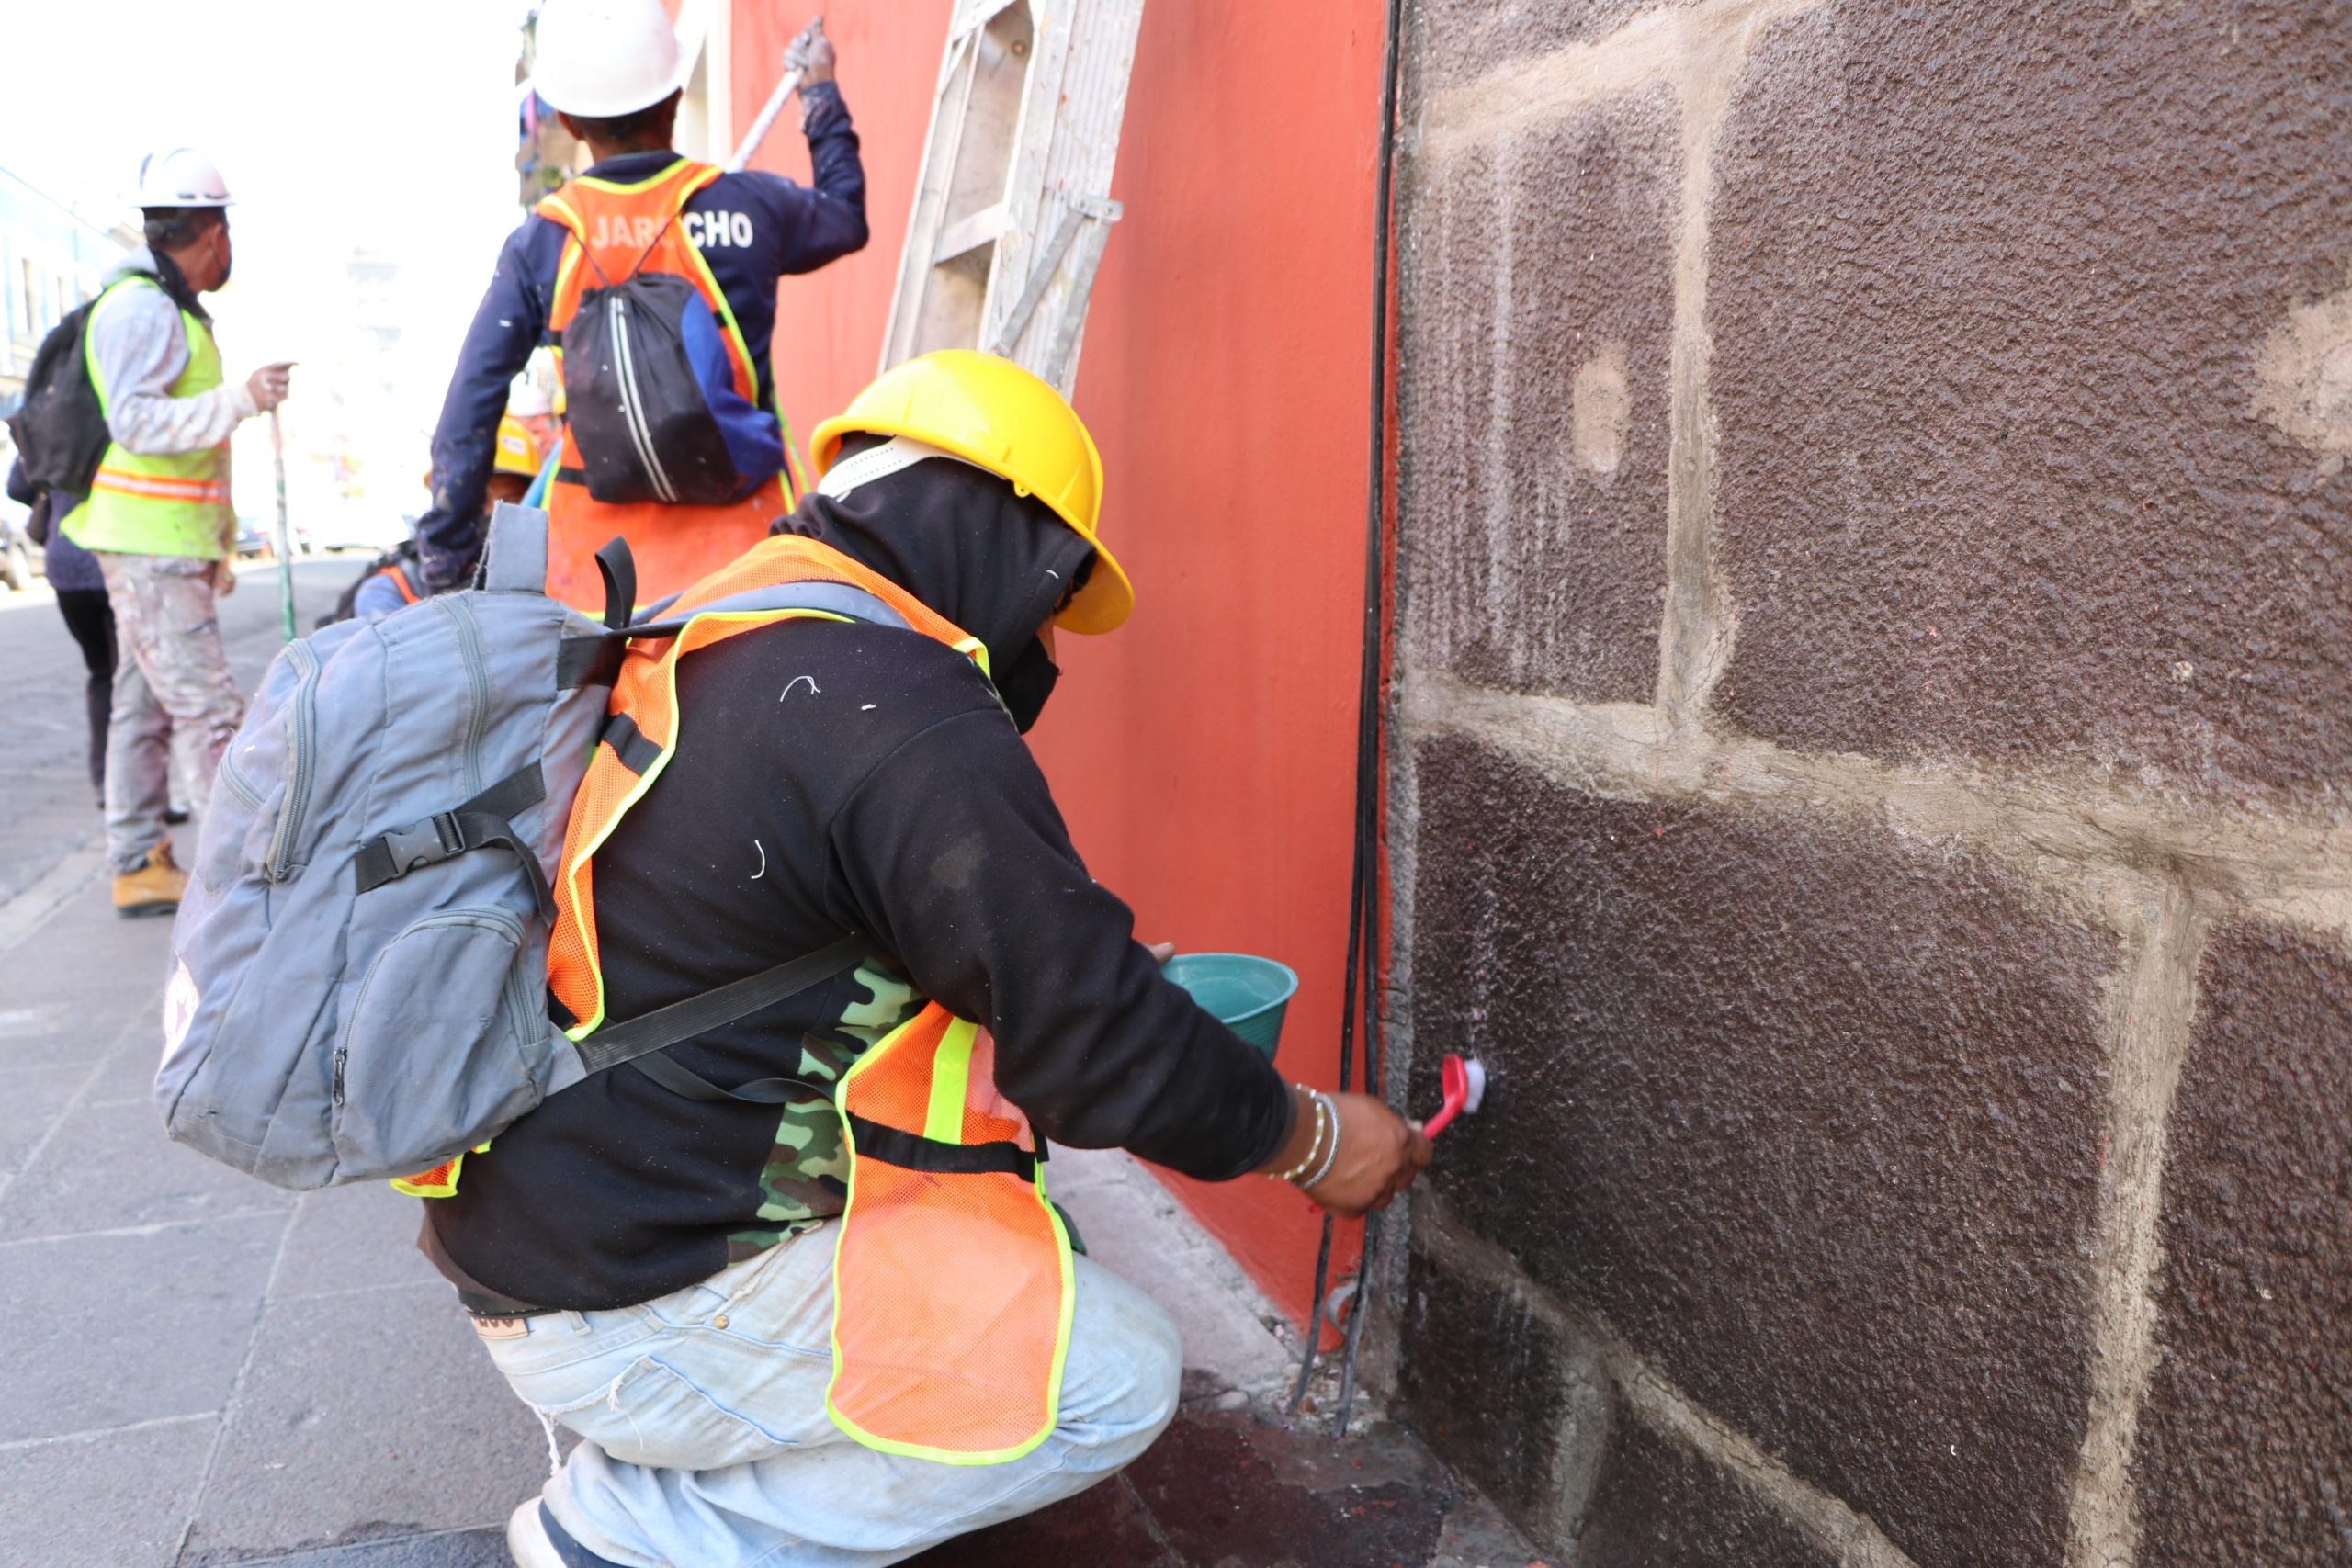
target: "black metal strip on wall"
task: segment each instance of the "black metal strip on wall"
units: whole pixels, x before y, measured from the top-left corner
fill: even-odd
[[[1379,843],[1382,713],[1385,667],[1386,509],[1388,499],[1387,422],[1394,169],[1402,15],[1402,0],[1389,0],[1385,18],[1373,258],[1373,310],[1367,455],[1363,630],[1360,670],[1351,901],[1343,986],[1340,1089],[1351,1089],[1359,1015],[1363,1022],[1363,1092],[1383,1098],[1385,1065],[1378,1009]],[[1365,1217],[1355,1297],[1348,1319],[1334,1432],[1344,1437],[1351,1412],[1363,1323],[1367,1320],[1383,1217],[1375,1212]],[[1305,1354],[1289,1406],[1295,1415],[1303,1404],[1317,1358],[1334,1228],[1328,1212],[1321,1226]]]

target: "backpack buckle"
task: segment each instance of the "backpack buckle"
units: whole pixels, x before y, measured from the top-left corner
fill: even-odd
[[[465,848],[454,812],[445,811],[411,827],[382,836],[397,875],[450,858]]]

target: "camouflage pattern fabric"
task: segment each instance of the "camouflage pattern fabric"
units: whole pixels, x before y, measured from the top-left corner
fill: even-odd
[[[760,1176],[763,1201],[757,1212],[758,1225],[729,1235],[729,1263],[753,1255],[844,1211],[850,1164],[839,1117],[829,1092],[789,1102],[782,1110],[774,1149]],[[871,961],[853,973],[865,999],[852,1003],[832,1029],[803,1034],[799,1063],[791,1076],[829,1086],[836,1084],[863,1053],[915,1015],[926,1003],[904,978]]]

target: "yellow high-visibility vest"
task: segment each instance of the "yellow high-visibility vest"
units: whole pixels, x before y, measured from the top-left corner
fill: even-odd
[[[138,455],[111,441],[104,452],[89,496],[62,524],[67,536],[88,550],[218,559],[227,555],[229,520],[233,516],[228,479],[228,446],[225,441],[217,446],[188,453],[155,456]],[[211,333],[200,319],[183,309],[181,318],[187,347],[187,366],[167,389],[174,398],[195,397],[217,388],[223,380],[220,357]],[[111,284],[90,314],[85,343],[85,364],[102,412],[111,418],[110,393],[92,346],[96,320],[120,290],[131,287],[158,288],[153,280],[134,275]]]

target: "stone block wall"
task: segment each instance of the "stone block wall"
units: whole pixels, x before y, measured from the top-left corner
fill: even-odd
[[[1421,1431],[1550,1548],[1587,1568],[1678,1563],[2164,1565],[2352,1561],[2352,14],[2339,5],[2181,0],[1419,0],[1408,13],[1399,175],[1398,632],[1389,757],[1393,1086],[1426,1111],[1443,1052],[1476,1052],[1493,1075],[1487,1110],[1448,1134],[1394,1262],[1387,1368]]]

